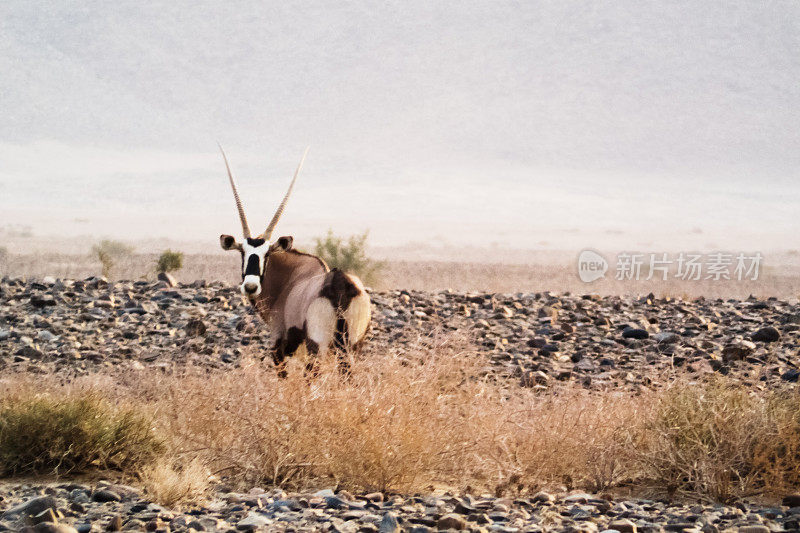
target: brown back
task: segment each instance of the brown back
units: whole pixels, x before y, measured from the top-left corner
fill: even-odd
[[[267,265],[261,280],[262,291],[258,298],[257,307],[263,318],[267,321],[271,314],[284,304],[290,290],[298,281],[325,274],[330,270],[323,260],[315,256],[293,250],[282,252],[274,252],[269,255]]]

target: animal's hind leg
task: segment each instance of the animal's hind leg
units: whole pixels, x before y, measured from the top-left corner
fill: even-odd
[[[336,314],[331,302],[324,298],[318,298],[313,301],[309,307],[305,324],[306,334],[307,332],[306,345],[307,351],[310,359],[307,369],[313,372],[316,366],[316,360],[320,357],[325,356],[333,340],[333,336],[336,324]]]

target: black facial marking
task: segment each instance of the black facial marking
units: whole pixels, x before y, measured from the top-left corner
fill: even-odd
[[[258,254],[251,254],[247,260],[247,265],[244,274],[245,276],[250,275],[260,276],[260,263]]]
[[[248,244],[253,247],[257,247],[262,245],[266,242],[264,239],[256,238],[248,238],[246,239]]]

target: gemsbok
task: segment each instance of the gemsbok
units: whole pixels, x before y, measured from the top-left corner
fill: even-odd
[[[293,354],[304,343],[310,359],[306,369],[314,368],[314,357],[325,355],[331,346],[340,351],[340,368],[346,370],[348,366],[346,353],[358,350],[364,341],[371,318],[370,299],[360,279],[354,275],[330,268],[321,258],[292,249],[293,237],[283,236],[271,241],[272,234],[286,206],[308,151],[304,153],[285,195],[265,231],[256,237],[252,237],[227,157],[220,146],[242,227],[244,240],[240,243],[232,235],[220,234],[220,244],[225,251],[236,250],[241,254],[242,276],[241,293],[255,308],[270,328],[275,343],[271,351],[273,359],[280,376],[286,376],[285,359]]]

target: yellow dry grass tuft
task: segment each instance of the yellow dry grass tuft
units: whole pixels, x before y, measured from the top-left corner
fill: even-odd
[[[652,416],[640,422],[636,429],[635,457],[642,475],[650,484],[672,495],[677,493],[700,495],[716,501],[731,501],[737,498],[769,492],[780,492],[800,487],[800,393],[783,391],[754,392],[724,379],[718,379],[706,384],[679,382],[658,395]]]
[[[162,458],[151,467],[141,472],[141,482],[143,487],[153,500],[162,505],[172,508],[182,505],[200,503],[209,492],[211,476],[207,468],[197,457],[184,462],[174,459]]]
[[[5,474],[64,469],[68,457],[70,469],[116,467],[139,478],[153,498],[169,506],[202,499],[211,474],[248,489],[255,484],[275,484],[291,490],[333,485],[353,491],[425,492],[436,486],[522,495],[548,486],[597,491],[625,484],[654,492],[724,501],[755,494],[778,494],[800,487],[800,392],[753,391],[728,378],[699,384],[679,378],[668,388],[637,393],[588,391],[575,384],[539,391],[489,376],[488,361],[460,336],[421,337],[415,347],[354,360],[349,377],[342,377],[333,358],[321,362],[317,376],[305,375],[301,365],[285,379],[278,379],[273,368],[254,361],[228,371],[190,368],[170,373],[152,369],[95,375],[64,386],[56,376],[37,376],[34,389],[28,376],[6,376],[0,401],[0,463]],[[26,443],[39,440],[46,448],[30,448]],[[51,458],[39,465],[37,457]]]

